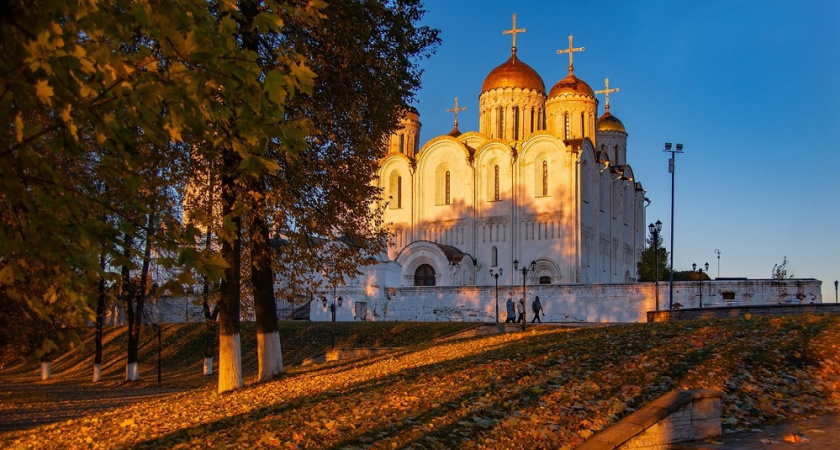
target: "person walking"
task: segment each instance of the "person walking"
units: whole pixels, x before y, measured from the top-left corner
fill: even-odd
[[[534,318],[532,319],[532,323],[537,322],[542,323],[540,316],[541,312],[544,317],[544,314],[540,300],[539,296],[536,296],[532,304],[532,309],[534,314]]]
[[[507,318],[505,322],[506,323],[514,323],[515,321],[516,310],[515,305],[511,297],[509,297],[506,303],[507,314]]]
[[[524,304],[525,303],[524,298],[521,298],[517,304],[518,316],[516,323],[519,323],[524,322],[525,307]]]

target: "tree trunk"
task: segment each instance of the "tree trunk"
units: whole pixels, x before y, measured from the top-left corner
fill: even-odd
[[[95,323],[95,352],[94,365],[93,382],[99,382],[101,378],[101,367],[103,347],[102,343],[106,294],[106,283],[104,278],[101,274],[98,284],[98,292]],[[105,257],[104,250],[100,257],[100,266],[103,271],[105,270]]]
[[[282,354],[279,337],[275,298],[273,289],[274,285],[269,234],[264,203],[260,201],[249,212],[250,249],[251,259],[251,281],[253,290],[257,335],[258,381],[267,381],[283,372]],[[261,191],[258,186],[254,190]]]
[[[125,306],[125,310],[128,327],[128,342],[126,372],[126,381],[135,381],[139,379],[138,360],[138,349],[137,338],[139,338],[139,333],[134,331],[135,326],[134,291],[131,276],[130,266],[128,261],[131,257],[131,251],[133,244],[133,239],[126,231],[123,241],[123,255],[126,259],[122,267],[121,273],[122,281],[122,295]]]
[[[238,156],[231,149],[225,148],[222,155],[223,163],[221,179],[221,197],[222,215],[225,220],[230,220],[233,226],[233,235],[221,239],[221,252],[223,260],[228,264],[221,285],[218,305],[219,313],[219,371],[218,392],[224,392],[240,388],[242,384],[242,377],[240,339],[240,279],[241,257],[241,217],[234,210],[236,199],[236,171],[239,161]]]
[[[51,362],[48,356],[46,356],[41,358],[40,365],[40,377],[42,381],[45,381],[51,378]]]

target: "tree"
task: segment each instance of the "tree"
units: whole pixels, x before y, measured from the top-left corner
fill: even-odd
[[[4,203],[0,218],[0,293],[4,302],[14,302],[24,314],[55,329],[66,330],[91,320],[100,253],[91,248],[106,248],[110,259],[119,265],[125,257],[126,210],[146,217],[155,210],[138,187],[147,185],[139,164],[146,158],[175,165],[189,146],[178,145],[186,141],[208,143],[210,159],[232,154],[231,180],[272,167],[258,151],[270,137],[276,139],[302,132],[299,124],[286,120],[284,105],[293,94],[311,86],[312,74],[296,53],[282,52],[273,71],[260,72],[257,55],[242,48],[236,30],[237,5],[196,0],[176,0],[158,8],[152,3],[109,4],[48,1],[31,4],[13,0],[3,4],[5,9],[0,19],[0,116],[9,121],[0,132],[0,190]],[[197,231],[179,225],[178,218],[168,211],[153,222],[162,226],[146,227],[154,234],[157,245],[182,249],[171,263],[191,267],[214,280],[220,278],[226,264],[218,255],[204,254],[186,246]],[[255,28],[276,32],[282,25],[278,13],[298,14],[302,23],[318,15],[319,3],[285,5],[264,1],[253,22]],[[115,203],[91,194],[90,180],[127,188]],[[225,239],[236,236],[234,211],[230,208],[218,235]],[[55,346],[54,339],[43,338],[40,354]],[[104,213],[121,219],[105,222],[98,218]],[[141,147],[153,149],[152,153],[138,151]],[[133,257],[143,252],[129,250]],[[284,148],[294,154],[291,144]]]
[[[655,243],[652,236],[647,238],[647,248],[641,254],[640,260],[637,265],[638,277],[638,281],[645,282],[649,282],[656,281],[656,268],[657,256],[655,252],[655,247],[658,252],[658,266],[659,280],[669,280],[669,274],[667,262],[668,252],[662,245],[663,239],[661,233],[657,235],[659,241]]]
[[[784,255],[782,264],[774,264],[773,268],[771,272],[771,279],[778,280],[782,280],[792,278],[794,275],[793,270],[789,268],[789,262]]]
[[[313,124],[298,154],[291,154],[273,140],[268,141],[265,156],[279,165],[278,171],[250,179],[248,195],[242,200],[248,207],[247,237],[251,262],[251,282],[257,319],[258,355],[261,381],[282,372],[282,355],[280,351],[274,291],[274,267],[282,279],[291,280],[293,274],[326,274],[334,285],[344,277],[357,275],[358,265],[373,263],[371,257],[384,250],[387,233],[381,222],[381,211],[370,206],[380,193],[372,181],[384,150],[383,139],[397,128],[399,115],[413,96],[420,82],[416,59],[427,54],[437,42],[437,31],[415,25],[423,13],[416,1],[402,2],[398,5],[379,1],[338,0],[324,8],[319,26],[313,27],[292,14],[283,15],[284,27],[280,34],[263,41],[270,48],[256,47],[262,55],[272,54],[272,43],[301,54],[315,74],[313,91],[290,99],[287,108],[287,119],[294,123],[306,119]],[[271,246],[269,228],[283,239],[283,247]],[[261,61],[274,60],[264,56]]]

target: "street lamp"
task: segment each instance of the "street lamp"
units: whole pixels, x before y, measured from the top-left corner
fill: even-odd
[[[719,249],[715,249],[714,253],[716,254],[717,258],[717,278],[720,278],[720,257],[721,253]]]
[[[835,289],[835,302],[838,303],[838,287],[840,284],[836,279],[834,283]]]
[[[656,311],[659,311],[659,288],[658,283],[659,279],[658,250],[658,244],[659,234],[662,228],[662,222],[658,220],[655,224],[653,223],[649,224],[649,231],[652,236],[654,242],[655,264],[655,289]]]
[[[337,297],[333,296],[333,300],[329,307],[331,314],[331,323],[330,327],[331,333],[331,348],[335,349],[334,329],[334,325],[336,318],[336,311],[337,307],[341,307],[343,300],[341,296]],[[326,297],[322,296],[321,295],[321,299],[323,307],[327,308],[328,301]]]
[[[521,268],[523,283],[523,293],[522,300],[523,314],[522,331],[524,332],[526,328],[527,318],[527,311],[525,297],[526,299],[526,276],[528,271],[533,272],[535,269],[535,261],[531,261],[530,265],[523,265],[522,270]],[[518,260],[514,260],[513,264],[516,271],[519,263]]]
[[[692,263],[692,269],[699,273],[699,284],[700,288],[699,307],[701,308],[703,307],[702,302],[702,283],[703,279],[702,277],[704,272],[704,268],[697,269],[697,267],[696,263]],[[705,264],[705,271],[708,272],[709,264],[707,261]]]
[[[671,259],[670,264],[671,269],[670,274],[669,303],[669,308],[673,310],[674,272],[673,268],[674,246],[674,185],[675,163],[675,155],[678,153],[683,153],[683,144],[679,143],[676,144],[676,149],[672,151],[672,143],[666,142],[664,151],[671,153],[671,157],[669,160],[669,171],[671,174],[671,217],[670,256]]]
[[[499,313],[498,290],[498,278],[503,274],[503,269],[500,267],[496,273],[493,269],[490,269],[490,274],[495,280],[495,322],[498,323],[499,321]]]

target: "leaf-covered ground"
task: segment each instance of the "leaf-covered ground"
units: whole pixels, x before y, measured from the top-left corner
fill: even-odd
[[[291,367],[283,377],[269,383],[250,385],[238,392],[217,396],[212,386],[197,388],[166,398],[154,399],[106,412],[32,429],[0,434],[0,445],[24,448],[120,448],[124,447],[229,448],[570,448],[667,391],[692,388],[723,389],[724,428],[735,429],[840,410],[840,318],[823,315],[751,318],[655,324],[634,324],[595,328],[530,327],[528,332],[420,344],[384,355],[317,366]]]

